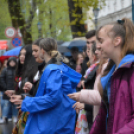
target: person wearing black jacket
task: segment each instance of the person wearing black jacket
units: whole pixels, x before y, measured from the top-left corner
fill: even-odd
[[[86,48],[85,47],[84,51],[90,50],[91,45],[96,41],[96,34],[95,36],[96,32],[95,30],[90,30],[92,31],[87,32],[86,36],[85,36],[87,41]],[[82,67],[82,76],[84,76],[85,72],[88,68],[87,61],[88,63],[89,59],[88,56],[86,56],[83,62]]]
[[[72,47],[71,49],[71,53],[72,57],[69,62],[69,66],[73,69],[76,70],[76,64],[77,56],[79,52],[78,48],[76,47]]]
[[[35,40],[32,45],[32,54],[35,59],[36,63],[38,63],[38,70],[36,74],[33,79],[33,82],[32,83],[28,81],[25,83],[23,88],[25,91],[25,93],[28,93],[26,95],[31,96],[35,96],[38,88],[40,78],[43,72],[43,70],[45,66],[45,62],[41,59],[39,57],[39,42],[44,38],[40,38],[36,40]],[[25,98],[25,94],[21,94],[22,99],[23,99]]]
[[[84,55],[83,53],[84,57],[84,59],[82,65],[82,72],[81,73],[83,77],[85,73],[85,72],[88,68],[87,62],[88,64],[89,60],[89,57],[87,55],[87,46],[84,46],[83,51]]]
[[[7,90],[14,90],[14,84],[15,74],[15,70],[17,65],[17,61],[15,57],[10,57],[8,60],[7,64],[7,68],[4,68],[1,73],[0,78],[0,88],[1,86],[0,90],[2,91],[3,96],[2,100],[4,104],[4,106],[2,108],[2,116],[3,120],[0,121],[0,123],[4,123],[5,122],[5,118],[7,122],[7,118],[11,115],[9,115],[12,110],[12,114],[14,118],[14,121],[17,116],[17,114],[18,110],[16,109],[14,104],[9,101],[10,98],[5,94],[3,93]]]

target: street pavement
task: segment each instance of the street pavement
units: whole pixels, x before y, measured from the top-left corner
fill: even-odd
[[[0,134],[12,134],[13,123],[11,122],[10,122],[6,124],[0,124]]]

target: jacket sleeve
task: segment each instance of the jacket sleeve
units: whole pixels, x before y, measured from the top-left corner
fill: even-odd
[[[134,132],[134,81],[133,83],[134,77],[134,73],[133,74],[129,81],[130,87],[131,90],[129,90],[131,95],[132,96],[130,96],[132,100],[132,105],[131,103],[132,107],[132,110],[130,111],[133,111],[131,115],[131,121],[130,121],[123,126],[123,127],[118,130],[119,131],[113,134],[133,134]],[[134,70],[132,71],[134,72]]]
[[[27,97],[23,100],[22,105],[21,107],[22,111],[27,111],[31,113],[34,113],[49,109],[59,104],[59,102],[60,104],[63,96],[62,93],[63,92],[62,89],[62,72],[61,72],[58,70],[55,71],[52,71],[47,79],[44,89],[45,95],[43,96],[31,97]],[[39,91],[40,89],[40,85],[38,89]]]
[[[88,76],[85,80],[85,83],[87,83],[91,81],[94,77],[96,74],[96,72],[98,68],[98,66],[96,66],[94,70],[90,72]]]
[[[80,102],[92,105],[100,105],[101,103],[101,98],[100,93],[96,90],[87,90],[83,89],[85,90],[81,90],[80,99],[79,100]]]
[[[6,87],[6,68],[2,70],[4,71],[1,72],[0,79],[0,86],[2,91],[6,91],[7,87],[6,89],[7,85]]]

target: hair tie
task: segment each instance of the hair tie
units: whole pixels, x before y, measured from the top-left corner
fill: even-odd
[[[117,20],[117,23],[121,25],[123,25],[125,22],[125,20]]]
[[[58,51],[54,50],[52,51],[50,51],[50,56],[53,57],[57,57],[58,53]]]

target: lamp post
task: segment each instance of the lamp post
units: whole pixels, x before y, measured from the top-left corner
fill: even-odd
[[[95,19],[95,26],[97,30],[98,17],[99,12],[99,8],[94,8],[93,11]]]
[[[132,0],[132,20],[134,24],[134,0]]]
[[[41,38],[42,36],[42,25],[39,21],[37,24],[38,28],[38,34],[39,32],[38,38]]]

